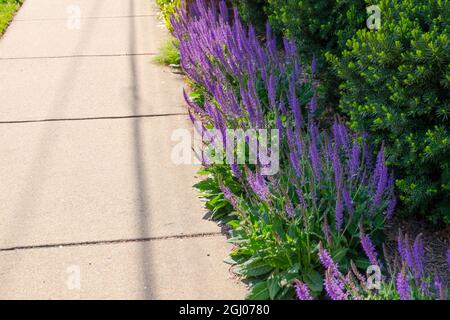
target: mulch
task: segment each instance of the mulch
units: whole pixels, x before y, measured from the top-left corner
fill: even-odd
[[[449,267],[447,260],[447,252],[450,248],[450,226],[445,227],[432,225],[427,221],[416,217],[412,218],[397,217],[388,223],[386,230],[386,246],[385,253],[388,262],[393,266],[398,268],[397,249],[397,237],[400,230],[403,235],[407,234],[411,242],[420,234],[423,240],[425,256],[425,270],[433,275],[437,273],[450,285],[450,276]]]

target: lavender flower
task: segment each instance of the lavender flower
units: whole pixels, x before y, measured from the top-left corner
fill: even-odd
[[[350,217],[352,217],[354,212],[353,203],[352,199],[348,191],[344,188],[342,188],[342,194],[344,201],[345,207],[346,207]]]
[[[325,275],[324,286],[327,293],[333,301],[334,300],[347,300],[348,296],[348,295],[344,290],[342,287],[342,282],[340,281],[334,276],[330,270],[327,270]]]
[[[374,198],[374,206],[376,206],[377,207],[380,203],[382,197],[387,183],[388,175],[387,167],[384,166],[380,169],[378,182],[375,195]]]
[[[336,188],[337,186],[338,190],[341,186],[342,182],[342,173],[341,164],[337,148],[335,147],[333,150],[332,155],[331,153],[330,157],[332,160],[332,164],[334,172]]]
[[[412,270],[413,270],[414,266],[412,255],[410,251],[407,235],[403,241],[402,237],[400,233],[397,239],[397,241],[398,251],[400,255],[401,260],[406,263],[407,266]]]
[[[235,175],[233,176],[239,179],[242,175],[238,165],[239,164],[233,163],[230,165],[233,175]]]
[[[290,160],[293,167],[298,177],[301,177],[302,175],[302,170],[300,162],[300,158],[299,160],[297,153],[295,151],[291,151],[290,154]]]
[[[357,175],[359,167],[360,157],[360,147],[359,143],[355,142],[352,147],[350,160],[349,161],[349,175],[351,179],[354,179]]]
[[[447,289],[441,278],[437,273],[434,278],[434,285],[436,290],[437,296],[441,300],[447,300]]]
[[[322,225],[322,230],[325,238],[328,244],[329,242],[330,244],[331,238],[330,228],[326,219],[326,216],[325,219]]]
[[[423,241],[420,233],[416,238],[413,245],[412,251],[414,263],[414,274],[417,281],[421,281],[424,274],[424,270],[423,267],[425,259],[424,252]]]
[[[341,192],[338,191],[336,199],[335,215],[336,229],[337,231],[341,231],[342,226],[344,218],[343,215],[343,206]]]
[[[267,84],[267,89],[269,100],[270,106],[273,106],[273,108],[276,104],[276,85],[275,78],[273,74],[270,74]]]
[[[399,293],[401,301],[402,300],[411,300],[410,289],[409,284],[406,273],[403,269],[402,271],[397,274],[396,280],[396,284],[397,292]]]
[[[311,76],[314,80],[316,74],[317,66],[317,60],[315,56],[314,56],[312,60],[311,69]]]
[[[253,173],[251,170],[247,170],[247,174],[248,182],[251,188],[259,198],[263,201],[268,202],[270,197],[270,191],[263,176],[257,172]]]
[[[450,273],[450,250],[447,250],[447,262],[449,270]]]
[[[360,233],[360,241],[364,251],[367,257],[372,265],[377,265],[381,267],[381,265],[379,261],[378,260],[378,255],[372,242],[369,236],[365,234],[363,230],[361,230]]]
[[[309,148],[309,152],[311,163],[314,173],[315,176],[318,182],[320,181],[320,172],[321,168],[319,155],[316,144],[312,143]]]
[[[287,202],[289,203],[286,203],[284,207],[285,207],[285,210],[289,218],[293,218],[294,216],[294,208],[292,204],[293,203]]]
[[[397,206],[397,199],[393,193],[389,202],[386,212],[386,217],[387,219],[391,219],[394,214],[395,209]]]
[[[313,299],[310,293],[308,286],[304,283],[298,280],[296,280],[294,286],[296,293],[298,299],[301,300],[313,300]]]
[[[339,272],[337,264],[334,262],[331,256],[327,250],[323,248],[322,243],[319,243],[319,258],[323,266],[327,269],[334,270],[332,271],[336,274]]]
[[[317,108],[317,104],[316,97],[314,94],[310,101],[310,114],[313,115],[315,114]]]
[[[220,189],[223,193],[225,197],[233,207],[233,208],[237,208],[238,204],[237,198],[236,197],[229,188],[224,185],[220,185]]]
[[[307,205],[305,201],[303,193],[300,189],[296,189],[296,193],[297,195],[301,206],[305,209],[307,208]]]
[[[303,122],[302,114],[301,113],[300,106],[296,92],[295,85],[295,81],[292,79],[289,84],[289,103],[292,109],[293,114],[295,123],[295,127],[298,131],[302,126]]]

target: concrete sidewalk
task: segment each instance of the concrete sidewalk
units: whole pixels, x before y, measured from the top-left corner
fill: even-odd
[[[173,143],[170,138],[173,130],[183,128],[192,129],[187,118],[181,91],[183,84],[181,77],[150,62],[167,34],[157,18],[157,10],[153,0],[26,0],[0,44],[0,299],[242,299],[245,294],[245,287],[230,275],[227,265],[221,261],[231,250],[215,223],[202,219],[206,213],[192,186],[196,181],[196,166],[176,166],[170,159]],[[72,29],[66,24],[74,6],[81,11],[80,29]]]

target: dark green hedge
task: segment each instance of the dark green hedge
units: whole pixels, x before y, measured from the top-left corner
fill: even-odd
[[[347,47],[340,56],[328,55],[335,67],[339,77],[344,80],[342,87],[341,109],[350,117],[352,126],[356,129],[368,132],[373,142],[379,145],[384,141],[390,164],[396,168],[397,183],[405,209],[410,212],[423,214],[434,221],[443,220],[450,223],[450,89],[450,33],[449,22],[450,0],[382,0],[379,5],[382,13],[381,27],[380,31],[359,30],[353,38],[347,42]]]

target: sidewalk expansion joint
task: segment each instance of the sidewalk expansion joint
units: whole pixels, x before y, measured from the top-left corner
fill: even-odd
[[[157,241],[183,239],[199,238],[221,236],[224,234],[220,232],[206,232],[204,233],[184,234],[167,236],[151,237],[142,238],[126,239],[103,240],[97,241],[87,241],[66,243],[52,244],[33,245],[21,246],[10,247],[4,248],[0,248],[0,252],[14,251],[23,250],[42,249],[63,248],[69,247],[88,246],[95,246],[116,244],[135,243]]]
[[[115,120],[124,119],[147,118],[159,117],[178,116],[187,116],[187,113],[165,113],[163,114],[154,114],[140,115],[118,116],[92,117],[67,118],[40,119],[28,120],[18,120],[4,121],[0,121],[0,125],[3,124],[21,124],[30,123],[53,122],[77,121],[103,120]]]
[[[0,57],[0,61],[5,60],[28,60],[51,59],[57,59],[76,58],[80,58],[103,57],[118,57],[141,56],[153,56],[158,54],[156,53],[149,52],[145,53],[133,53],[111,54],[84,54],[72,55],[50,56],[40,56],[18,57]]]
[[[154,17],[158,15],[156,14],[145,14],[141,15],[132,15],[112,16],[101,16],[85,17],[81,17],[80,20],[84,20],[103,19],[110,19],[129,18],[133,18],[150,17]],[[32,18],[28,19],[14,19],[14,22],[31,22],[50,21],[65,21],[68,19],[66,18]]]

